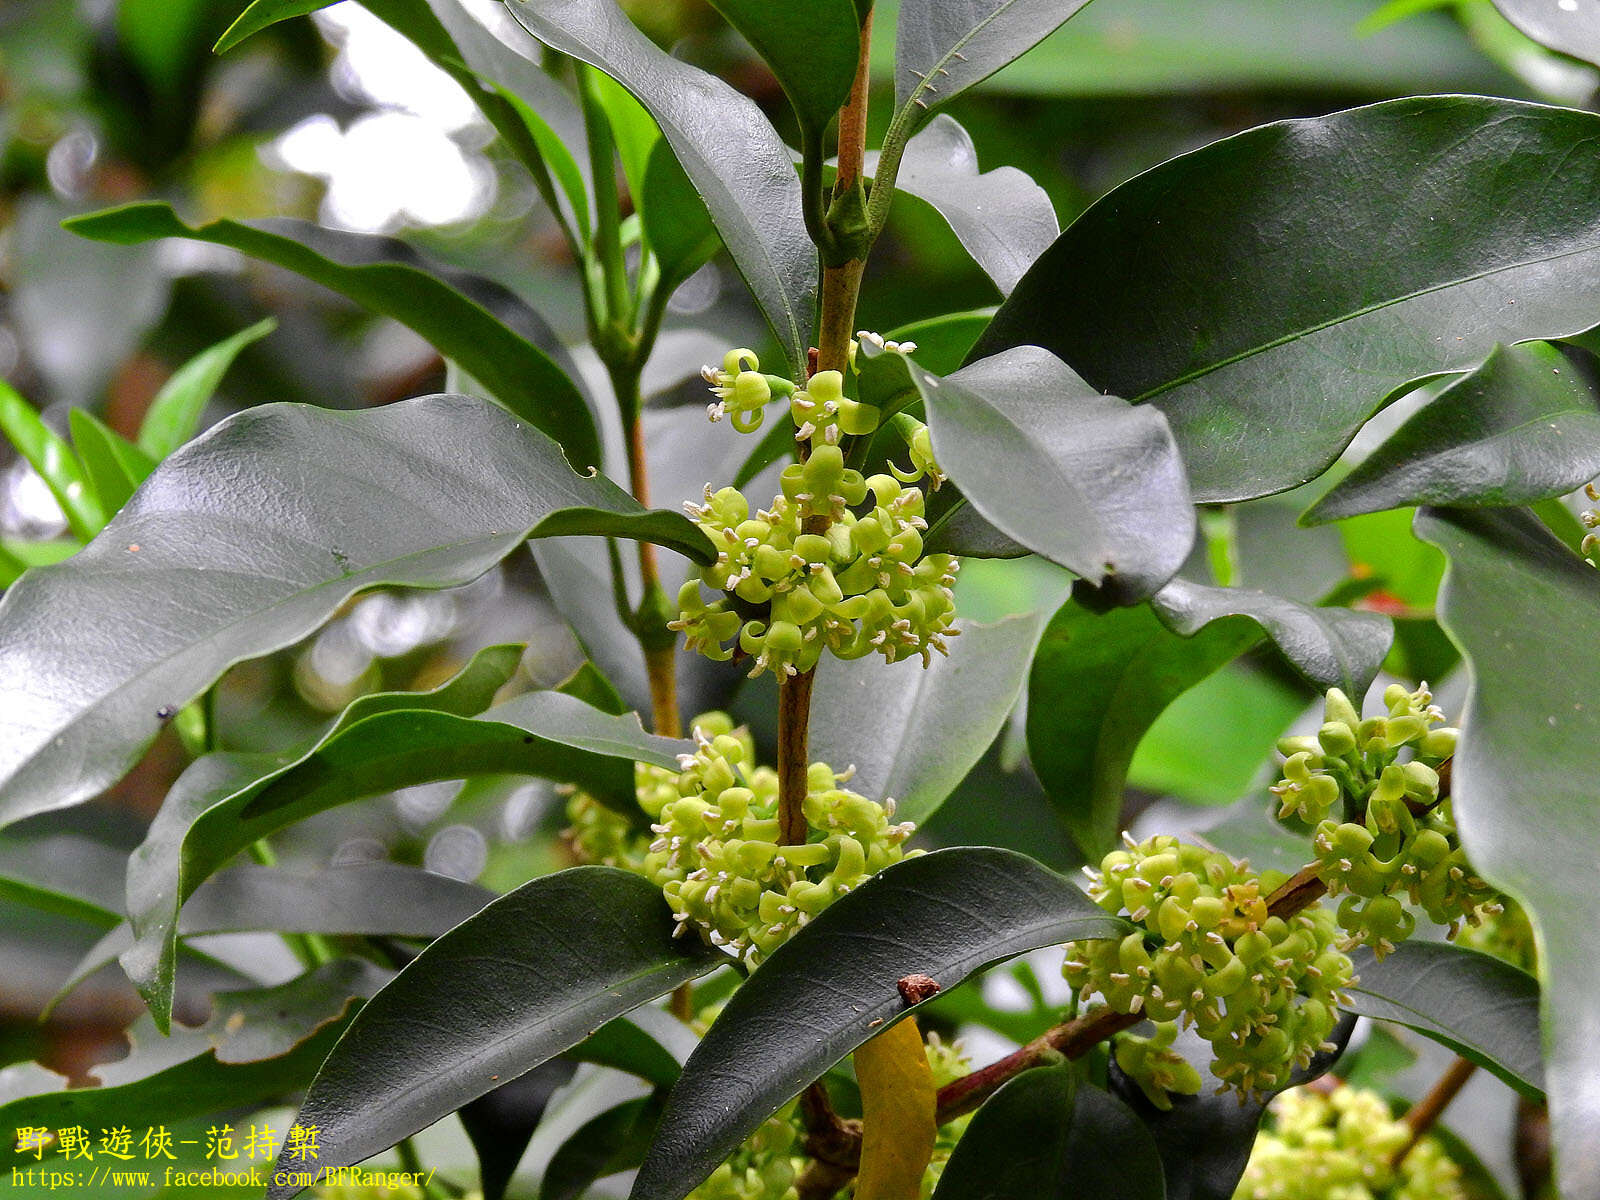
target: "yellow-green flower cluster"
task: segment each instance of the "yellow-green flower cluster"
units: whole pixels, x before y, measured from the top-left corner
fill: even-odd
[[[1118,939],[1069,943],[1063,974],[1086,1001],[1097,993],[1115,1011],[1145,1015],[1155,1022],[1190,1022],[1213,1049],[1212,1073],[1225,1084],[1245,1094],[1280,1087],[1326,1043],[1336,1021],[1340,990],[1352,982],[1351,963],[1334,944],[1336,933],[1331,914],[1316,908],[1285,919],[1269,914],[1264,896],[1285,877],[1278,873],[1257,874],[1224,854],[1158,836],[1139,844],[1126,837],[1127,848],[1106,855],[1088,893],[1104,910],[1125,916],[1141,928]],[[1170,1066],[1163,1076],[1174,1087],[1199,1084]]]
[[[1425,1137],[1407,1153],[1398,1168],[1391,1166],[1392,1156],[1409,1140],[1408,1126],[1394,1119],[1381,1096],[1367,1089],[1339,1086],[1326,1095],[1304,1088],[1287,1091],[1272,1104],[1273,1127],[1260,1133],[1233,1200],[1466,1200],[1459,1169],[1432,1137]]]
[[[1400,899],[1402,893],[1434,922],[1456,928],[1462,918],[1473,924],[1499,909],[1495,891],[1473,872],[1460,845],[1449,799],[1442,800],[1437,766],[1454,753],[1458,731],[1439,727],[1443,719],[1425,684],[1413,692],[1394,684],[1385,691],[1386,715],[1362,720],[1344,693],[1334,688],[1327,696],[1324,723],[1315,738],[1288,738],[1278,744],[1286,759],[1283,778],[1273,790],[1281,799],[1280,817],[1294,813],[1316,825],[1314,840],[1320,875],[1332,895],[1345,894],[1336,915],[1351,944],[1368,944],[1382,957],[1413,932],[1416,918]],[[1335,802],[1341,802],[1340,821],[1328,816]],[[1412,756],[1401,763],[1402,750]]]
[[[678,598],[680,616],[668,626],[685,633],[688,645],[715,660],[730,658],[733,639],[754,661],[753,675],[767,669],[789,674],[813,669],[825,648],[840,658],[858,658],[875,651],[891,662],[917,654],[926,662],[934,649],[944,654],[954,615],[952,585],[959,566],[948,554],[922,555],[923,495],[884,473],[862,481],[858,472],[846,471],[836,446],[823,446],[803,465],[785,471],[785,493],[752,517],[744,497],[732,487],[707,496],[705,504],[685,506],[719,550],[718,561],[684,584]],[[805,517],[821,496],[837,498],[837,511],[825,533],[805,533]],[[859,517],[843,505],[862,503],[870,492],[873,506]],[[742,617],[741,606],[767,605],[763,616]],[[726,594],[707,603],[702,586]]]
[[[1525,909],[1509,897],[1501,897],[1501,912],[1488,915],[1476,925],[1464,929],[1457,937],[1458,944],[1489,954],[1531,974],[1537,974],[1538,953],[1536,936]]]
[[[799,1165],[799,1133],[794,1120],[795,1105],[793,1101],[763,1123],[729,1158],[689,1194],[686,1200],[797,1200],[796,1182]]]
[[[801,846],[779,843],[779,787],[776,771],[756,765],[749,739],[713,725],[696,727],[697,752],[684,758],[674,796],[652,813],[654,837],[643,864],[646,875],[659,884],[678,918],[680,933],[691,928],[754,967],[815,915],[870,876],[904,856],[902,845],[914,829],[910,823],[892,824],[893,802],[879,803],[839,786],[848,780],[821,763],[811,764],[803,810],[814,839]]]
[[[685,634],[688,646],[718,661],[732,657],[735,646],[753,661],[752,675],[768,670],[792,675],[813,669],[825,650],[845,659],[878,652],[891,662],[917,654],[927,665],[934,650],[944,653],[954,615],[952,587],[959,564],[949,554],[924,555],[925,497],[915,483],[927,476],[936,487],[941,478],[925,425],[907,430],[913,469],[866,476],[846,463],[841,438],[870,435],[879,425],[879,409],[846,396],[841,371],[819,371],[801,385],[759,373],[759,362],[749,349],[729,352],[721,369],[706,367],[703,373],[719,400],[710,408],[713,420],[728,413],[741,431],[758,428],[768,401],[785,394],[803,454],[780,473],[781,492],[767,509],[752,510],[749,500],[735,488],[706,489],[704,502],[684,505],[718,551],[717,561],[686,581],[678,596],[679,617],[668,626]],[[913,344],[896,345],[863,333],[885,349],[908,353]]]
[[[941,1088],[968,1074],[973,1066],[960,1040],[945,1042],[937,1032],[928,1032],[925,1038],[925,1051],[935,1089]],[[930,1161],[923,1178],[920,1192],[921,1200],[930,1200],[952,1153],[971,1120],[973,1114],[966,1114],[939,1127]]]
[[[1151,1104],[1164,1111],[1171,1110],[1170,1093],[1193,1095],[1200,1091],[1201,1081],[1198,1071],[1182,1055],[1171,1048],[1178,1032],[1178,1023],[1170,1021],[1154,1023],[1154,1033],[1148,1037],[1124,1033],[1116,1038],[1113,1052],[1118,1065],[1126,1076],[1137,1084]]]
[[[879,803],[842,787],[852,775],[815,762],[808,770],[808,793],[802,805],[811,836],[803,845],[779,844],[779,782],[774,769],[756,765],[752,739],[723,713],[709,713],[694,720],[695,753],[682,756],[680,772],[642,764],[635,768],[636,793],[641,809],[652,820],[649,836],[635,832],[624,818],[580,791],[568,798],[568,839],[579,859],[636,870],[661,887],[679,922],[678,934],[693,931],[754,967],[831,902],[905,855],[903,844],[915,828],[910,822],[893,823],[894,800]]]
[[[1600,510],[1585,510],[1581,516],[1582,523],[1589,531],[1583,538],[1580,550],[1595,566],[1600,566],[1600,532],[1594,532],[1600,529]],[[1596,490],[1595,484],[1591,483],[1585,486],[1585,493],[1591,501],[1600,501],[1600,491]]]

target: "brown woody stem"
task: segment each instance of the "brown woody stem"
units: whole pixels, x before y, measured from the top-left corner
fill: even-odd
[[[1430,1091],[1406,1113],[1403,1121],[1409,1128],[1408,1140],[1392,1157],[1390,1166],[1398,1168],[1412,1150],[1436,1123],[1445,1110],[1461,1091],[1476,1071],[1476,1063],[1458,1056]]]
[[[781,844],[804,844],[809,829],[802,809],[807,792],[808,724],[814,673],[809,671],[782,678],[779,695],[777,765],[779,780],[779,815]],[[846,370],[864,257],[823,269],[817,354],[813,370]],[[864,156],[868,90],[868,54],[871,24],[870,12],[862,28],[857,73],[849,99],[839,115],[839,149],[835,196],[860,184]],[[824,533],[828,523],[825,517],[812,517],[805,522],[806,532]]]

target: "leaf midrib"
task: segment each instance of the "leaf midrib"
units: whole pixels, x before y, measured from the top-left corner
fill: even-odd
[[[1429,285],[1390,299],[1364,306],[1278,337],[1184,373],[1133,397],[1133,403],[1144,403],[1235,364],[1339,325],[1358,320],[1381,310],[1451,288],[1490,278],[1501,273],[1518,270],[1600,250],[1600,242],[1593,242],[1555,254],[1526,259]]]

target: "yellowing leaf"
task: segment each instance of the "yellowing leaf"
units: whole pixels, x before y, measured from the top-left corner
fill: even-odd
[[[936,1137],[936,1093],[919,1029],[914,1018],[907,1018],[855,1050],[854,1063],[862,1100],[863,1134],[860,1169],[855,1192],[856,1200],[917,1200]]]

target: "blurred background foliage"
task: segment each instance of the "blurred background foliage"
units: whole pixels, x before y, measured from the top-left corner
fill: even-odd
[[[0,372],[59,428],[78,405],[129,437],[161,384],[192,354],[271,315],[277,330],[244,349],[206,412],[207,424],[245,406],[284,400],[348,409],[444,389],[445,365],[417,336],[289,273],[195,242],[117,248],[61,231],[62,217],[137,198],[167,198],[193,219],[303,216],[337,228],[401,236],[435,259],[496,278],[530,297],[588,367],[578,277],[533,185],[456,86],[391,29],[350,3],[273,26],[224,57],[210,51],[242,0],[4,0],[0,12]],[[1112,186],[1168,157],[1254,125],[1412,93],[1474,92],[1592,107],[1600,79],[1593,69],[1538,49],[1480,0],[1379,5],[1368,0],[1100,0],[1038,48],[951,106],[978,146],[982,167],[1019,166],[1046,188],[1064,225]],[[527,678],[553,684],[583,656],[526,554],[463,590],[365,595],[305,645],[234,669],[220,691],[220,724],[229,749],[277,749],[309,737],[354,696],[378,689],[430,687],[494,640],[528,640]],[[27,822],[0,836],[0,1064],[35,1058],[83,1083],[90,1065],[119,1057],[139,1001],[114,966],[99,973],[41,1024],[36,1016],[103,926],[12,901],[18,881],[43,877],[112,912],[121,912],[122,864],[185,758],[170,732],[135,773],[95,804]],[[1409,535],[1408,513],[1388,513],[1305,531],[1294,520],[1310,497],[1291,494],[1208,514],[1195,572],[1307,601],[1338,596],[1394,615],[1400,631],[1389,667],[1403,678],[1446,678],[1456,662],[1431,615],[1442,561]],[[510,779],[428,786],[336,809],[283,835],[283,859],[318,864],[390,857],[501,889],[562,863],[562,802],[548,783]],[[1235,663],[1179,698],[1139,748],[1128,815],[1158,805],[1165,827],[1205,824],[1260,785],[1273,739],[1303,716],[1309,696],[1293,673],[1263,653]],[[870,268],[859,323],[886,332],[923,317],[996,303],[999,297],[931,208],[902,195]],[[1010,845],[1064,868],[1080,858],[1022,757],[1021,715],[922,836],[931,841]],[[731,267],[716,259],[677,292],[653,372],[656,409],[703,402],[695,369],[729,343],[766,336]],[[774,79],[710,8],[697,0],[630,0],[631,15],[658,42],[753,95],[792,141],[791,116]],[[0,449],[0,547],[12,561],[41,561],[72,550],[59,509],[30,467]],[[286,979],[297,967],[275,938],[212,937],[181,975],[180,1016],[195,1023],[215,986]],[[975,562],[961,578],[963,614],[982,619],[1058,603],[1067,578],[1047,563]],[[885,99],[872,108],[880,131],[888,109],[893,21],[881,12],[875,54]],[[990,999],[1014,1010],[1043,1002],[1033,981],[1011,997],[999,972]],[[1229,817],[1230,850],[1268,834]],[[732,698],[741,712],[771,711],[748,696]],[[684,472],[702,479],[691,444]],[[503,19],[489,0],[473,8]]]

